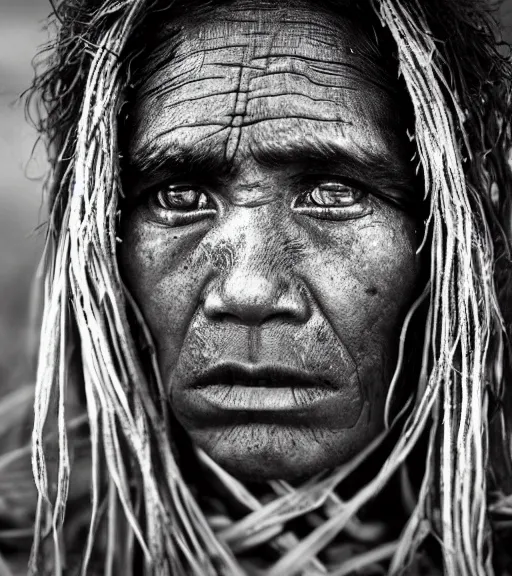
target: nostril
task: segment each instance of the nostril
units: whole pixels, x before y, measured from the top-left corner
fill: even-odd
[[[217,292],[210,292],[204,300],[203,308],[206,316],[211,319],[220,322],[225,322],[240,323],[241,319],[237,313],[231,307],[226,305],[225,299]]]

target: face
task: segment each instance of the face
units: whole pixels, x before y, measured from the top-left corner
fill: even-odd
[[[210,12],[207,17],[177,20],[169,43],[147,59],[153,70],[137,92],[131,116],[132,129],[127,146],[130,174],[119,259],[123,276],[144,314],[157,346],[160,369],[174,415],[198,446],[235,475],[256,480],[272,478],[297,479],[340,464],[361,450],[383,428],[383,406],[397,354],[397,331],[415,293],[417,276],[415,198],[405,127],[393,85],[371,40],[350,22],[307,6],[285,9],[239,2]]]

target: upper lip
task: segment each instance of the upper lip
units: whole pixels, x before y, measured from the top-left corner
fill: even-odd
[[[282,387],[300,387],[309,388],[316,387],[331,388],[335,387],[332,383],[312,374],[296,369],[286,367],[234,364],[230,363],[214,366],[206,371],[192,383],[192,387],[199,388],[215,385],[238,385],[273,388]]]

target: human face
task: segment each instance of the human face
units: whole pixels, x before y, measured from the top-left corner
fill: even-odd
[[[127,153],[131,172],[120,257],[123,276],[143,312],[156,343],[160,369],[174,415],[198,446],[235,475],[255,480],[269,478],[297,479],[340,464],[362,449],[383,428],[383,405],[397,353],[397,331],[415,292],[417,276],[415,218],[407,207],[415,202],[404,124],[391,81],[380,64],[377,48],[353,24],[308,5],[285,8],[240,2],[212,10],[207,17],[177,20],[171,45],[147,58],[155,69],[136,94]]]

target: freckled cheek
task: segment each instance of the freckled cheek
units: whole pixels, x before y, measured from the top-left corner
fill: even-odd
[[[311,269],[323,270],[316,278],[312,275],[310,280],[320,304],[340,338],[354,356],[381,354],[384,350],[392,347],[394,335],[405,313],[412,301],[419,271],[416,258],[414,233],[406,226],[379,225],[356,230],[332,240],[330,248],[323,251],[322,261]]]
[[[127,224],[120,252],[120,267],[123,278],[142,311],[157,346],[160,368],[164,377],[174,365],[193,317],[198,307],[203,286],[208,273],[204,262],[194,256],[190,238],[177,229],[168,229],[135,222]]]
[[[359,281],[365,286],[364,294],[377,303],[381,301],[387,303],[391,313],[396,309],[401,309],[407,304],[414,289],[419,271],[417,257],[415,253],[415,239],[407,230],[382,227],[374,237],[362,242],[362,252],[360,256],[361,269]]]

